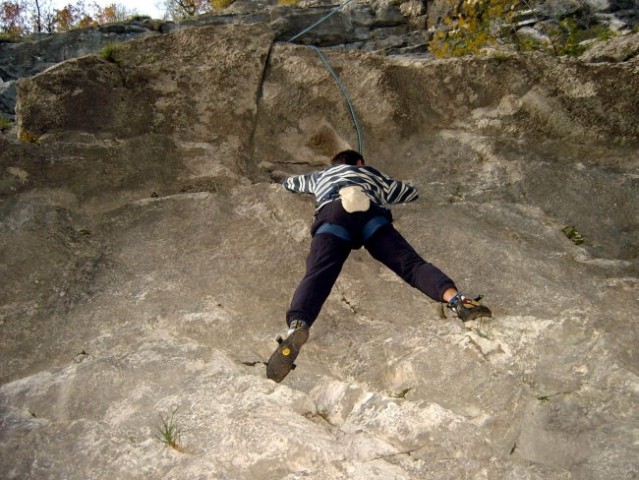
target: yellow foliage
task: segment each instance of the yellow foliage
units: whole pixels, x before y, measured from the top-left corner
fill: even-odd
[[[439,57],[452,57],[478,53],[482,48],[495,44],[503,26],[511,23],[514,12],[521,0],[465,0],[461,2],[457,0],[447,0],[450,6],[451,15],[443,20],[448,29],[436,33],[430,43],[430,49],[433,54]]]
[[[39,136],[35,135],[30,132],[26,130],[21,130],[19,133],[19,137],[20,141],[27,143],[37,143],[39,139]]]
[[[232,4],[234,0],[210,0],[210,4],[213,9],[218,10],[225,8]]]

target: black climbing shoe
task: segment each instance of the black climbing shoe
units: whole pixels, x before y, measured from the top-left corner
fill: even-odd
[[[459,293],[449,301],[447,306],[458,315],[460,319],[464,322],[470,321],[480,317],[492,317],[491,311],[485,306],[480,304],[479,301],[482,297],[480,296],[474,299],[467,297],[461,293]]]
[[[299,354],[301,347],[305,344],[309,337],[309,329],[307,324],[302,321],[292,321],[285,339],[277,337],[278,346],[268,361],[266,372],[268,378],[278,383],[282,381],[295,366],[294,362]]]

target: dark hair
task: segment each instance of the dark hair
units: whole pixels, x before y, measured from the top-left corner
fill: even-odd
[[[331,160],[331,164],[335,165],[338,164],[356,165],[359,160],[364,164],[364,159],[362,155],[358,152],[353,150],[345,150],[335,155]]]

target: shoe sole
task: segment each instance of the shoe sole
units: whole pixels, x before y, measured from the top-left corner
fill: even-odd
[[[478,318],[492,318],[492,313],[486,308],[480,306],[468,311],[464,316],[464,318],[461,318],[464,323],[470,321],[474,320]]]
[[[299,328],[289,335],[286,339],[282,340],[278,347],[271,356],[267,364],[266,374],[268,378],[278,383],[282,381],[295,366],[294,362],[299,354],[301,347],[305,344],[309,337],[309,330],[305,328]]]

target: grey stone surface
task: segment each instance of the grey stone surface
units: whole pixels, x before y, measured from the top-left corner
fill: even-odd
[[[16,100],[16,88],[15,81],[11,80],[6,82],[0,79],[0,114],[2,118],[13,119],[14,115],[13,114],[15,106]]]
[[[586,51],[582,56],[583,60],[589,62],[615,62],[626,61],[639,55],[639,32],[634,34],[616,37],[607,42],[595,45]]]
[[[635,313],[639,289],[637,112],[635,88],[637,60],[616,64],[587,64],[535,55],[439,61],[384,57],[358,52],[326,52],[349,91],[362,122],[367,162],[418,186],[420,200],[394,209],[396,226],[425,257],[449,273],[463,289],[483,293],[496,318],[463,325],[438,304],[423,297],[361,251],[353,252],[292,372],[281,385],[267,380],[263,363],[275,347],[274,337],[284,330],[284,312],[305,265],[313,207],[311,199],[287,193],[272,179],[321,167],[335,150],[357,146],[351,118],[335,83],[313,52],[301,46],[276,45],[268,28],[230,25],[195,28],[124,44],[118,64],[91,57],[73,60],[18,84],[20,141],[4,133],[0,141],[0,468],[3,478],[348,479],[629,479],[637,477],[639,375]],[[159,441],[158,429],[171,415],[183,433],[179,451]],[[587,240],[576,246],[561,230],[572,224]]]
[[[145,17],[122,23],[104,25],[97,28],[78,29],[62,34],[38,34],[19,43],[0,43],[0,81],[10,82],[37,74],[63,61],[99,52],[105,47],[136,39],[149,37],[207,25],[262,25],[270,30],[278,41],[287,42],[323,18],[329,18],[295,39],[295,43],[325,47],[337,47],[346,51],[360,50],[385,55],[400,55],[427,54],[429,41],[434,31],[442,27],[444,19],[452,14],[449,1],[439,0],[427,2],[420,0],[394,1],[380,0],[352,2],[337,11],[338,4],[327,2],[302,2],[294,6],[283,6],[271,1],[246,0],[233,2],[226,8],[177,22],[156,20]],[[639,16],[635,1],[602,2],[595,0],[588,2],[560,1],[531,3],[533,12],[528,14],[527,26],[520,33],[520,38],[533,38],[542,44],[549,41],[548,31],[558,30],[557,21],[568,15],[574,15],[586,28],[596,24],[627,34],[639,23]],[[613,51],[595,41],[597,53],[589,53],[587,61],[625,61],[637,56],[636,49],[625,44]],[[0,94],[0,111],[13,119],[15,112],[15,100],[14,89]]]

